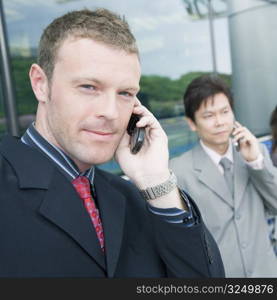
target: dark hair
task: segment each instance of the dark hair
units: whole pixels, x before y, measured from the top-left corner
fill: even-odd
[[[84,10],[70,12],[54,20],[47,26],[42,35],[40,40],[38,54],[38,63],[42,68],[46,74],[48,79],[51,80],[52,75],[57,57],[57,53],[63,42],[69,37],[76,38],[89,38],[115,48],[126,51],[128,53],[134,53],[138,55],[138,50],[135,38],[131,32],[128,24],[125,19],[114,13],[106,9],[98,9],[94,10],[82,9]]]
[[[200,107],[203,102],[207,102],[208,98],[215,96],[216,94],[223,93],[227,98],[232,109],[233,107],[233,98],[230,89],[227,84],[223,79],[216,75],[202,75],[202,76],[195,78],[188,86],[186,90],[183,98],[184,102],[185,113],[187,117],[194,121],[195,121],[195,113]]]
[[[277,105],[273,111],[272,111],[270,119],[270,124],[272,136],[272,147],[271,152],[274,152],[276,150],[277,146]]]

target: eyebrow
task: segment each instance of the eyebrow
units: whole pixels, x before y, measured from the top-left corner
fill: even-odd
[[[217,110],[221,111],[226,109],[230,109],[229,108],[227,105],[223,107]],[[214,111],[210,110],[205,110],[204,109],[203,114],[206,113],[214,113]]]
[[[132,91],[135,92],[139,92],[140,88],[139,86],[137,87],[130,87],[122,88],[122,90]]]
[[[100,83],[102,82],[97,79],[92,77],[80,77],[72,79],[72,81],[70,82],[75,83],[80,83],[80,82],[85,80],[86,81],[94,82],[98,84],[102,84]]]

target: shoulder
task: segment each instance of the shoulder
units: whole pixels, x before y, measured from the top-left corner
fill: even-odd
[[[21,144],[19,138],[8,135],[5,135],[1,141],[0,144],[0,168],[3,173],[3,171],[5,166],[10,165],[12,165],[14,161],[14,157],[16,157],[21,160],[22,160],[22,155],[21,151],[17,150],[20,148],[19,144]],[[5,167],[5,171],[7,170]]]
[[[12,160],[16,159],[21,160],[23,155],[25,159],[25,155],[30,156],[30,159],[33,159],[37,152],[39,157],[41,155],[38,151],[33,149],[33,148],[28,146],[24,143],[21,141],[20,137],[17,137],[9,135],[5,135],[2,139],[0,143],[0,154],[8,160]]]
[[[181,167],[184,163],[191,163],[192,161],[193,149],[190,150],[185,152],[178,156],[174,157],[175,158],[170,159],[169,164],[171,168],[177,168]]]
[[[271,158],[271,154],[269,150],[265,144],[263,143],[259,143],[260,148],[261,152],[262,153],[265,160],[265,163],[269,162],[272,163]]]
[[[273,165],[277,167],[277,153],[272,153],[271,156],[271,160],[272,158]]]

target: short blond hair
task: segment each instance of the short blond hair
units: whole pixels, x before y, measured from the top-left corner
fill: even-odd
[[[57,53],[63,42],[69,37],[80,38],[89,38],[115,48],[121,49],[131,54],[133,53],[139,55],[135,38],[131,32],[128,23],[118,15],[106,9],[100,8],[102,9],[90,10],[86,9],[70,12],[52,21],[45,29],[40,40],[38,52],[38,63],[46,74],[48,80],[51,80],[57,57]]]

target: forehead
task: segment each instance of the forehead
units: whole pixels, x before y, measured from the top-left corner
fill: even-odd
[[[63,42],[58,50],[55,68],[59,69],[63,69],[63,72],[68,72],[67,76],[74,76],[81,73],[88,78],[90,75],[97,76],[112,75],[114,80],[118,79],[128,78],[139,82],[140,74],[140,65],[138,55],[135,53],[129,53],[123,50],[86,38],[71,38],[73,37],[67,39]]]
[[[220,93],[205,99],[207,100],[203,101],[198,110],[198,112],[215,111],[223,109],[227,107],[230,107],[230,104],[228,99],[226,95],[222,93]]]
[[[111,45],[94,39],[89,37],[75,36],[71,35],[62,40],[57,46],[57,55],[60,55],[66,52],[70,53],[70,50],[76,54],[76,51],[80,51],[84,52],[97,54],[100,53],[106,54],[107,53],[111,53],[119,55],[125,55],[126,57],[131,56],[129,57],[134,57],[138,60],[139,60],[138,55],[139,57],[138,53],[134,52],[129,52],[125,50],[122,48]]]

